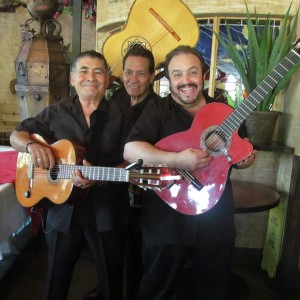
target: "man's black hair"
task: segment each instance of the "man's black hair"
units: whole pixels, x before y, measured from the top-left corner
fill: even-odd
[[[125,66],[126,61],[129,56],[135,56],[144,57],[148,59],[149,63],[149,72],[152,74],[155,70],[155,64],[154,57],[151,51],[147,49],[143,46],[140,44],[134,44],[130,46],[130,48],[126,53],[123,58],[123,71]]]
[[[71,67],[71,70],[74,72],[76,68],[78,60],[85,57],[94,58],[104,62],[105,70],[106,71],[108,72],[109,71],[109,67],[105,58],[102,54],[94,50],[89,50],[82,52],[77,55],[74,60]]]
[[[192,54],[196,56],[199,60],[201,64],[203,74],[204,73],[205,73],[207,69],[207,66],[204,60],[204,59],[200,53],[196,48],[189,46],[185,45],[182,45],[177,47],[167,54],[164,64],[164,68],[165,72],[167,78],[170,79],[168,71],[168,67],[171,60],[174,57],[181,54]]]

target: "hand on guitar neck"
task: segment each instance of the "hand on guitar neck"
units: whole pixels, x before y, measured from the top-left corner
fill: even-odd
[[[95,184],[97,182],[94,180],[90,180],[83,177],[82,172],[78,169],[74,169],[74,170],[72,173],[72,178],[71,178],[74,185],[81,188],[88,188]],[[92,166],[92,164],[84,159],[83,162],[83,166]]]

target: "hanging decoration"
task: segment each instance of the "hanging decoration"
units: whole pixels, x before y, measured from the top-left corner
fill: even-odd
[[[84,15],[85,19],[89,19],[94,25],[96,22],[96,16],[97,0],[84,0],[82,3],[82,8]],[[60,14],[64,13],[72,16],[73,14],[73,0],[62,0],[60,2],[58,10],[55,16],[53,17],[57,18]]]

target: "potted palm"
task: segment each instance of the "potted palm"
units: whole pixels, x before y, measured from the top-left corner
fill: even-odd
[[[240,76],[243,86],[247,95],[252,95],[252,93],[282,61],[289,53],[293,47],[293,43],[297,26],[298,10],[294,17],[290,16],[291,4],[289,7],[282,21],[280,28],[276,31],[271,25],[271,21],[269,17],[261,24],[255,11],[254,15],[250,14],[247,4],[246,5],[247,16],[246,23],[248,31],[248,44],[244,47],[237,47],[232,37],[228,23],[226,21],[226,26],[227,36],[225,37],[215,33],[219,42],[223,47],[226,53],[232,61]],[[251,141],[258,143],[264,142],[258,134],[260,131],[263,137],[268,135],[269,139],[272,137],[273,129],[269,127],[270,121],[267,122],[267,126],[262,125],[262,120],[266,120],[265,112],[272,112],[269,113],[276,122],[278,112],[274,112],[274,102],[278,94],[287,84],[291,78],[300,67],[300,59],[281,77],[277,80],[276,85],[269,90],[268,93],[263,93],[263,99],[258,99],[259,101],[255,102],[255,110],[249,114],[246,120],[246,124]],[[260,129],[253,128],[257,114],[260,119],[259,123]],[[267,134],[262,131],[263,128],[267,129]],[[255,132],[256,139],[250,135]]]

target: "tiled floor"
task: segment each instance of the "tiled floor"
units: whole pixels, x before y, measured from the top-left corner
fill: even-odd
[[[9,256],[0,262],[0,300],[41,300],[43,293],[43,285],[46,266],[47,250],[43,235],[37,238],[32,238],[29,230],[24,230],[15,242],[16,248],[22,249],[21,254]],[[229,300],[300,300],[300,291],[283,291],[275,288],[274,284],[258,266],[233,265],[233,281]],[[93,288],[96,284],[96,276],[94,267],[89,254],[88,250],[84,248],[81,256],[76,266],[70,289],[70,294],[67,300],[81,300],[84,293]],[[183,281],[178,291],[171,300],[188,300],[185,295],[186,283]],[[189,276],[182,276],[186,280]]]

